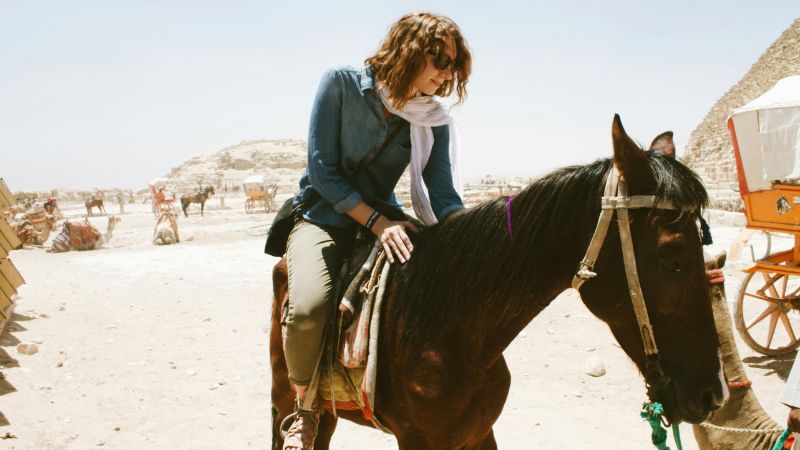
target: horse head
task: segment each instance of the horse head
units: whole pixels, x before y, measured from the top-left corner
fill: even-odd
[[[650,398],[663,404],[666,418],[675,423],[682,421],[698,423],[703,421],[727,399],[727,385],[724,379],[719,354],[719,339],[715,327],[699,232],[696,224],[700,210],[707,202],[707,195],[698,177],[689,169],[675,159],[675,150],[671,132],[663,133],[656,138],[648,151],[642,150],[626,133],[616,115],[612,127],[614,153],[613,162],[627,186],[629,196],[654,195],[657,201],[671,202],[675,209],[648,207],[628,210],[636,269],[657,350],[656,357],[646,355],[645,334],[635,312],[625,267],[620,232],[616,230],[617,221],[613,219],[594,267],[596,276],[582,286],[581,295],[586,305],[597,317],[606,322],[623,349],[638,367],[645,377]]]

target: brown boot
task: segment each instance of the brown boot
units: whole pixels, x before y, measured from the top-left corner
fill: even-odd
[[[321,412],[317,406],[317,401],[311,411],[301,409],[301,404],[299,400],[295,407],[295,412],[287,417],[284,421],[293,420],[284,436],[284,441],[283,450],[313,450],[314,442],[317,434],[317,430]]]

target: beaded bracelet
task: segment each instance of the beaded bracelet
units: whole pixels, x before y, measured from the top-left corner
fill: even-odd
[[[370,216],[365,225],[365,226],[371,233],[373,227],[381,215],[378,211],[374,211]]]

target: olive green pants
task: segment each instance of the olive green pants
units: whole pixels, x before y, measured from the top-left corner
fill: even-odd
[[[302,219],[296,222],[288,238],[287,251],[289,298],[284,341],[284,353],[286,358],[290,380],[294,385],[304,386],[309,384],[322,351],[323,337],[326,325],[334,310],[334,301],[333,296],[343,257],[352,245],[354,238],[354,229],[323,228]]]

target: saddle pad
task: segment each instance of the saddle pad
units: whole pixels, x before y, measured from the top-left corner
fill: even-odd
[[[339,360],[346,368],[365,368],[367,364],[368,349],[372,314],[378,287],[379,278],[383,270],[388,270],[388,266],[384,263],[387,256],[381,251],[369,277],[359,288],[358,294],[361,298],[361,305],[358,309],[352,323],[342,334],[339,351]],[[366,264],[370,263],[369,257]]]
[[[322,364],[320,369],[319,388],[319,395],[325,408],[329,410],[333,409],[331,399],[335,399],[336,409],[347,410],[361,410],[363,416],[366,420],[371,421],[376,428],[385,432],[392,433],[373,415],[375,400],[375,390],[377,378],[378,337],[381,309],[391,266],[388,261],[382,260],[378,267],[379,278],[371,310],[372,314],[369,318],[368,343],[368,350],[366,367],[352,368],[345,368],[337,358],[331,371],[330,364]]]
[[[74,250],[86,250],[93,249],[95,245],[95,241],[100,238],[100,233],[87,219],[86,221],[77,223],[67,223],[69,230],[70,244]]]

